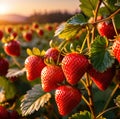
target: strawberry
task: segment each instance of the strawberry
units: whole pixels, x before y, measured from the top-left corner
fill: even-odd
[[[99,72],[96,70],[91,66],[91,67],[88,71],[88,72],[91,77],[91,78],[98,88],[102,91],[106,90],[112,81],[113,78],[115,74],[115,69],[114,68],[110,68],[106,70],[107,71],[100,73],[102,72]]]
[[[7,60],[8,59],[2,58],[0,56],[0,76],[5,76],[7,74],[9,66],[9,64]]]
[[[23,33],[23,38],[28,42],[30,42],[31,41],[33,36],[31,31],[30,31]]]
[[[81,92],[77,89],[71,86],[65,85],[58,87],[55,92],[55,99],[59,112],[62,116],[66,116],[67,114],[71,113],[74,108],[78,105],[81,100]]]
[[[10,41],[5,43],[4,46],[4,50],[7,55],[12,56],[18,56],[16,57],[20,56],[20,54],[21,50],[19,41],[15,40],[10,40]]]
[[[37,31],[37,32],[39,36],[43,36],[44,34],[44,30],[39,28]]]
[[[2,30],[0,30],[0,40],[3,38],[4,34]]]
[[[12,26],[8,26],[7,28],[6,26],[6,33],[10,34],[11,32],[12,34],[13,28]]]
[[[32,55],[30,56],[28,56],[25,61],[25,66],[27,75],[27,79],[30,81],[34,80],[39,77],[40,77],[41,73],[41,71],[43,68],[44,66],[45,68],[45,64],[42,58],[43,57]]]
[[[78,82],[82,77],[86,71],[88,66],[89,66],[89,63],[87,58],[83,55],[76,53],[71,53],[67,55],[63,58],[62,63],[62,68],[65,75],[66,79],[68,82],[69,83],[72,85],[77,84]]]
[[[35,22],[32,24],[33,29],[38,29],[39,28],[39,24]]]
[[[0,107],[0,119],[9,119],[9,113],[5,107],[1,106]]]
[[[99,22],[101,23],[98,23],[97,28],[98,31],[101,36],[105,36],[109,39],[113,39],[114,37],[115,35],[116,37],[116,34],[112,23],[103,22]]]
[[[120,38],[117,38],[114,42],[112,46],[113,56],[114,54],[115,58],[119,61],[120,64]]]
[[[45,56],[44,57],[45,57],[45,59],[49,59],[52,58],[54,60],[55,63],[57,62],[57,60],[59,60],[59,62],[61,62],[63,58],[63,56],[62,55],[60,55],[60,53],[57,48],[50,48],[45,52]],[[59,59],[58,59],[59,58]]]
[[[17,111],[13,110],[9,110],[10,118],[8,119],[19,119],[19,115]]]
[[[63,81],[65,78],[64,74],[61,67],[54,65],[49,65],[45,67],[44,67],[41,72],[41,81],[42,87],[45,92],[49,92],[55,89],[59,86],[59,83],[63,82]]]
[[[11,33],[11,36],[14,38],[16,38],[18,35],[19,34],[15,31]]]

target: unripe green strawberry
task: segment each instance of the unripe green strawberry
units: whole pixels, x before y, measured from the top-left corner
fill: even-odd
[[[11,40],[11,41],[5,43],[4,46],[4,50],[7,55],[12,56],[20,56],[21,50],[19,41],[15,40]]]
[[[64,116],[72,112],[73,109],[80,103],[81,99],[81,92],[77,89],[71,86],[65,85],[58,87],[55,92],[55,99],[59,112],[62,116]]]
[[[91,77],[91,78],[98,88],[103,91],[106,90],[111,83],[113,78],[115,74],[115,69],[114,68],[110,68],[106,70],[106,71],[102,73],[97,71],[91,66],[90,70],[88,70],[88,72]]]
[[[112,48],[113,54],[116,59],[120,62],[120,37],[118,37],[114,42]]]
[[[42,87],[45,92],[49,92],[57,88],[60,84],[61,83],[62,83],[65,78],[64,74],[61,67],[54,65],[47,65],[49,66],[44,67],[41,72],[41,81]]]
[[[9,113],[5,107],[1,106],[0,107],[0,119],[10,119],[10,117]]]
[[[28,56],[25,61],[25,66],[27,75],[27,79],[30,81],[35,80],[35,79],[40,77],[41,75],[41,71],[45,66],[45,64],[42,58],[43,57],[32,55],[30,56]]]
[[[7,59],[0,57],[0,76],[5,76],[8,72],[9,64]]]
[[[77,84],[78,82],[82,77],[86,71],[88,66],[89,66],[89,63],[87,58],[83,55],[76,53],[71,53],[67,55],[63,58],[62,63],[62,68],[65,75],[66,79],[68,82],[69,83],[72,85]]]

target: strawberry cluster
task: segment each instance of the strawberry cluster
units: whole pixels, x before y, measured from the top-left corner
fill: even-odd
[[[63,57],[60,53],[58,49],[54,48],[50,48],[45,52],[44,57],[37,56],[33,55],[26,58],[25,62],[25,66],[27,75],[27,79],[31,81],[36,79],[40,77],[41,78],[41,82],[42,88],[45,92],[50,92],[54,90],[55,90],[55,99],[59,112],[62,116],[64,116],[72,112],[73,109],[80,103],[82,96],[82,95],[81,91],[77,88],[74,86],[79,83],[81,78],[83,77],[85,73],[88,73],[93,81],[99,89],[103,91],[107,89],[111,82],[115,74],[115,72],[114,68],[110,68],[106,70],[107,71],[101,73],[101,72],[96,71],[90,63],[88,59],[85,55],[77,53],[78,52],[72,52],[67,54]],[[44,62],[49,61],[49,59],[53,61],[55,63],[49,64]],[[57,65],[57,63],[59,64],[61,65]]]

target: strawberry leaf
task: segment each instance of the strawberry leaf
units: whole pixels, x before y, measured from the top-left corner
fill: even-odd
[[[3,77],[0,77],[0,88],[2,88],[5,92],[5,97],[6,99],[10,99],[14,98],[14,97],[16,94],[16,89],[13,83],[10,82],[10,81]]]
[[[115,15],[114,19],[116,28],[119,29],[120,29],[120,21],[119,23],[120,19],[120,14],[116,14],[118,15]]]
[[[98,0],[78,0],[82,3],[80,5],[80,9],[81,9],[83,13],[89,17],[93,16],[93,13],[96,8],[96,7]]]
[[[84,110],[86,111],[80,111],[80,113],[76,113],[73,115],[72,116],[70,119],[93,119],[92,114],[88,111]]]
[[[75,37],[80,30],[84,27],[85,27],[86,24],[87,26],[87,21],[85,17],[81,14],[78,14],[74,16],[67,21],[67,23],[61,24],[55,32],[55,36],[57,36],[62,39],[71,40],[72,38],[76,38]]]
[[[109,9],[113,11],[117,9],[118,8],[114,5],[117,3],[117,0],[105,0],[105,4],[107,5]]]
[[[55,32],[55,36],[57,36],[61,39],[70,40],[75,37],[78,32],[83,28],[79,25],[67,24],[68,23],[60,25],[60,27],[58,27],[58,28]]]
[[[37,111],[41,108],[39,107],[43,107],[45,103],[47,103],[51,97],[51,94],[50,93],[46,93],[42,91],[42,89],[41,85],[38,84],[34,86],[31,90],[27,91],[27,93],[24,97],[21,102],[21,107],[22,115],[24,116],[32,114],[34,111]]]
[[[98,36],[99,37],[96,37],[94,41],[91,45],[90,56],[90,60],[93,66],[96,70],[100,72],[104,72],[106,69],[111,67],[115,60],[114,59],[111,55],[108,49],[109,49],[108,42],[107,38]]]
[[[26,69],[25,68],[21,69],[15,68],[14,69],[12,68],[10,69],[9,69],[7,74],[6,77],[8,78],[21,76],[26,72]]]
[[[74,16],[67,21],[68,24],[78,25],[82,25],[81,26],[86,24],[87,22],[86,18],[81,14],[78,14]]]

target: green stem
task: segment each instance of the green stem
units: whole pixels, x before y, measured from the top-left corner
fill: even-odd
[[[120,12],[120,8],[118,9],[109,16],[101,20],[97,21],[91,24],[93,24],[93,25],[97,24],[101,22],[107,21],[113,17]]]
[[[87,90],[89,98],[89,107],[92,114],[95,119],[95,110],[93,101],[93,97],[92,88],[92,84],[90,79],[88,73],[86,73],[86,81],[87,89],[89,90]]]
[[[12,57],[14,63],[20,68],[22,68],[20,63],[19,63],[15,57]]]
[[[103,114],[107,112],[118,108],[119,107],[116,106],[109,108],[100,113],[96,118],[97,119],[99,119]]]
[[[94,12],[94,22],[98,21],[97,20],[98,11],[102,2],[102,0],[98,0],[98,2],[96,8]],[[94,24],[94,26],[92,30],[92,42],[94,40],[95,36],[96,24]]]
[[[118,37],[118,34],[115,23],[114,18],[115,17],[112,17],[112,21],[115,32]]]
[[[103,111],[107,108],[109,104],[115,93],[119,87],[119,83],[118,85],[116,85],[112,92],[105,105],[103,109]]]

